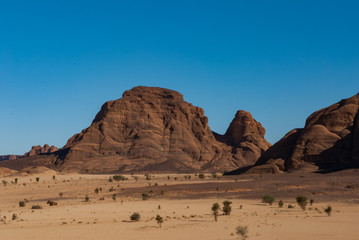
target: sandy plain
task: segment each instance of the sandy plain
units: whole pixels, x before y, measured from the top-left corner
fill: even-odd
[[[357,170],[347,170],[341,172],[325,174],[298,172],[287,174],[267,175],[222,176],[214,178],[208,172],[204,180],[193,174],[150,174],[150,180],[146,180],[145,174],[124,175],[129,180],[108,182],[111,175],[89,175],[43,171],[26,175],[15,175],[0,178],[8,183],[0,185],[0,239],[45,239],[90,239],[207,239],[240,239],[235,230],[238,225],[249,226],[248,239],[272,240],[277,239],[346,239],[354,240],[359,239],[359,175]],[[212,203],[218,202],[221,206],[224,200],[232,200],[232,211],[229,217],[221,214],[216,223],[211,212]],[[313,206],[308,205],[305,212],[298,206],[295,199],[299,194],[314,200]],[[265,194],[270,194],[276,197],[276,201],[270,206],[261,202],[261,197]],[[139,222],[130,222],[130,217],[136,211],[142,216]],[[164,218],[161,229],[155,219],[157,214]],[[331,216],[327,216],[324,210],[329,204],[333,209]],[[150,195],[149,200],[142,200],[142,192]],[[56,201],[58,205],[52,206],[47,205],[48,200]],[[27,200],[25,207],[19,207],[18,202]],[[278,202],[281,198],[284,202],[284,207],[278,207]],[[34,205],[41,205],[43,209],[30,209]],[[295,208],[287,208],[289,203]],[[117,200],[111,199],[114,193]],[[13,213],[18,217],[12,220]],[[89,202],[84,201],[87,194]],[[19,179],[15,185],[15,178]],[[61,198],[58,193],[63,193]],[[99,192],[95,193],[97,187]]]

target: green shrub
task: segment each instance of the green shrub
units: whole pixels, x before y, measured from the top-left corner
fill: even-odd
[[[142,200],[146,200],[150,198],[150,195],[147,193],[142,193],[141,197],[142,195]]]
[[[25,201],[20,201],[19,203],[19,207],[25,207],[26,204]]]
[[[116,201],[116,194],[113,194],[112,197],[113,201]]]
[[[90,201],[90,200],[89,196],[86,194],[85,196],[85,200],[83,201],[88,202]]]
[[[314,202],[314,200],[312,199],[310,199],[310,205],[312,206]]]
[[[100,193],[99,192],[99,188],[96,188],[95,191],[96,194]]]
[[[237,226],[236,229],[236,234],[242,237],[242,239],[246,239],[248,236],[248,227],[246,226]]]
[[[280,200],[278,204],[280,208],[282,208],[284,204],[282,200]]]
[[[214,203],[212,206],[211,210],[212,210],[216,223],[217,221],[218,216],[219,212],[219,209],[220,207],[218,203]]]
[[[114,175],[112,178],[113,180],[118,181],[123,181],[128,179],[121,175]]]
[[[34,205],[30,208],[33,209],[42,209],[42,206],[38,205]]]
[[[304,196],[297,196],[296,200],[299,206],[304,210],[306,209],[307,202],[307,198]]]
[[[136,212],[134,213],[130,216],[131,221],[139,221],[141,217],[139,213]]]
[[[288,208],[293,208],[295,207],[290,204],[288,204]]]
[[[61,191],[59,194],[60,198],[64,197],[63,196],[63,193]]]
[[[47,203],[48,204],[51,206],[56,206],[57,204],[58,203],[52,200],[48,200]]]
[[[6,186],[8,183],[6,180],[2,180],[3,185]]]
[[[36,177],[36,182],[39,182],[40,178],[38,177]]]
[[[204,179],[205,177],[205,175],[201,173],[202,174],[200,174],[197,176],[201,179]]]
[[[159,224],[160,229],[161,227],[162,222],[163,224],[163,218],[159,215],[157,215],[155,219],[156,219],[157,223],[158,224]]]
[[[268,204],[272,205],[272,204],[275,200],[274,196],[270,195],[266,194],[268,195],[264,195],[262,198],[262,202],[266,204],[268,203]]]
[[[329,206],[325,209],[325,213],[326,212],[328,216],[330,216],[332,211],[332,208],[333,207]]]
[[[17,219],[18,218],[17,214],[14,213],[12,216],[12,219],[13,221]]]
[[[223,207],[222,211],[223,211],[225,215],[230,215],[232,209],[230,205],[233,203],[231,201],[227,201],[227,200],[223,202]]]

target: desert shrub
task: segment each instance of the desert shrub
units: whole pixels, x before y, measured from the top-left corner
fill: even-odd
[[[147,174],[145,174],[146,181],[147,180],[151,180],[151,175]]]
[[[329,217],[331,214],[332,208],[333,207],[329,206],[325,209],[325,211]]]
[[[231,201],[227,201],[227,200],[223,202],[223,207],[222,211],[223,211],[225,215],[230,215],[232,208],[230,205],[233,203]]]
[[[113,194],[112,197],[113,201],[116,201],[116,194]]]
[[[20,201],[19,203],[19,207],[25,207],[26,204],[25,201]]]
[[[205,175],[201,173],[202,174],[200,174],[197,176],[201,179],[204,179],[205,177]]]
[[[104,199],[106,198],[102,197],[98,200],[106,200]]]
[[[274,196],[270,195],[266,194],[268,195],[264,195],[262,198],[262,202],[266,204],[268,203],[268,204],[272,205],[272,204],[275,200]]]
[[[171,177],[168,175],[167,178],[169,181]]]
[[[95,191],[96,194],[100,193],[99,192],[99,188],[96,188]]]
[[[64,197],[63,196],[63,193],[61,191],[59,194],[60,198]]]
[[[246,226],[237,226],[236,229],[236,234],[242,237],[242,239],[246,239],[248,236],[248,227]]]
[[[110,176],[108,181],[110,182],[113,182],[112,176],[111,178]]]
[[[130,216],[131,221],[139,221],[141,217],[139,213],[136,212],[134,213]]]
[[[90,201],[90,200],[89,196],[86,194],[85,196],[85,200],[83,201],[88,202]]]
[[[6,186],[8,183],[6,180],[2,180],[3,185]]]
[[[299,206],[304,210],[306,209],[307,202],[307,198],[304,196],[297,196],[296,200]]]
[[[279,207],[281,207],[282,208],[284,204],[282,200],[281,199],[278,203]]]
[[[14,181],[16,185],[18,182],[18,178],[15,178]]]
[[[310,199],[310,205],[312,206],[314,202],[314,200],[312,199]]]
[[[53,177],[52,175],[52,179],[55,180],[56,178],[55,174]]]
[[[48,200],[47,203],[48,204],[51,206],[56,206],[57,204],[58,203],[52,200]]]
[[[42,209],[42,206],[38,205],[34,205],[30,208],[33,209]]]
[[[211,209],[214,216],[216,223],[217,221],[217,220],[219,212],[220,207],[218,203],[215,203],[213,204]]]
[[[158,183],[155,183],[154,186],[158,186]]]
[[[113,180],[118,181],[123,181],[128,179],[121,175],[114,175],[112,178]]]
[[[191,178],[191,175],[188,175],[188,180],[192,179]]]
[[[146,200],[150,198],[150,195],[147,193],[142,193],[141,197],[142,195],[142,200]]]
[[[109,192],[111,192],[115,191],[114,187],[112,185],[111,188],[110,187]]]
[[[18,218],[17,214],[14,213],[12,216],[12,219],[13,221],[17,219]]]
[[[36,177],[35,181],[36,179],[36,182],[39,182],[40,178],[38,177]]]
[[[212,173],[212,178],[217,178],[218,177],[217,173]]]
[[[295,207],[290,204],[288,204],[288,208],[293,208]]]
[[[157,215],[155,219],[157,221],[157,225],[158,223],[160,228],[161,228],[161,224],[163,223],[163,218],[159,215]]]

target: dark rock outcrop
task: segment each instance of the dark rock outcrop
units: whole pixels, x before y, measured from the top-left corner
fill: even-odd
[[[33,146],[30,151],[24,154],[24,157],[31,156],[40,155],[38,154],[52,153],[58,151],[57,147],[53,146],[50,147],[48,144],[46,144],[42,147],[41,145]]]
[[[241,110],[236,113],[235,117],[228,128],[225,134],[221,135],[214,133],[217,140],[222,142],[232,147],[232,155],[235,160],[240,162],[242,166],[253,165],[265,150],[266,150],[272,145],[264,139],[265,130],[261,124],[254,119],[250,113],[242,110]]]
[[[311,163],[316,165],[322,169],[339,169],[351,167],[359,167],[359,93],[351,98],[345,99],[328,107],[315,112],[308,117],[304,128],[292,130],[278,142],[268,149],[258,160],[254,167],[242,170],[252,173],[273,172],[287,171],[300,168],[307,163]]]

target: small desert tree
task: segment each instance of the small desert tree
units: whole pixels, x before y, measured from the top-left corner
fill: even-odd
[[[262,202],[266,204],[268,203],[268,204],[272,205],[272,203],[273,203],[275,199],[274,196],[270,195],[266,194],[268,195],[264,195],[262,198]]]
[[[296,199],[297,202],[300,207],[304,210],[306,209],[307,202],[307,198],[304,196],[298,196]]]
[[[212,210],[216,223],[217,221],[217,220],[219,212],[220,207],[218,203],[214,203],[212,206],[211,210]]]
[[[243,240],[247,238],[248,237],[247,233],[248,235],[248,227],[246,226],[237,226],[236,229],[236,234],[237,234],[242,237]]]
[[[325,211],[329,217],[331,214],[332,208],[333,207],[329,206],[325,209]]]
[[[130,216],[131,221],[139,221],[141,217],[139,213],[136,212],[134,213]]]
[[[161,229],[161,225],[163,222],[163,218],[159,215],[157,215],[156,218],[157,223]]]
[[[230,215],[232,208],[230,205],[233,203],[231,201],[227,201],[227,200],[223,202],[223,207],[222,211],[223,211],[225,215]]]

